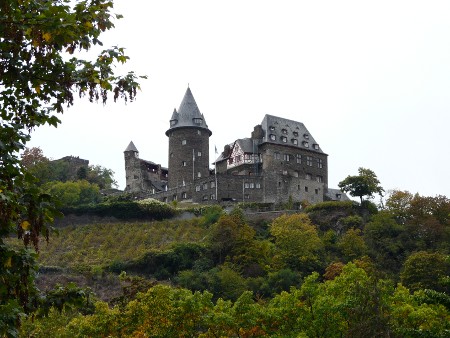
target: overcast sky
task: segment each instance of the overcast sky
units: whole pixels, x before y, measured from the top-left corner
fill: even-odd
[[[135,102],[127,104],[110,102],[105,106],[78,100],[62,117],[62,125],[57,128],[42,128],[35,131],[28,146],[39,146],[47,157],[55,159],[68,155],[78,156],[113,170],[121,190],[125,185],[123,152],[132,139],[140,153],[140,157],[167,166],[168,160],[168,139],[165,135],[173,109],[179,107],[188,83],[212,133],[210,140],[210,162],[214,160],[214,145],[219,149],[238,138],[250,137],[253,127],[261,122],[265,113],[303,122],[320,146],[329,156],[329,186],[334,187],[348,175],[356,175],[358,167],[370,168],[377,174],[385,190],[400,189],[427,196],[444,195],[450,197],[449,157],[450,134],[450,1],[253,1],[245,0],[211,1],[182,1],[116,0],[114,12],[124,14],[124,19],[116,21],[116,28],[103,36],[104,46],[124,46],[131,60],[121,71],[133,70],[150,78],[142,81],[142,89]]]

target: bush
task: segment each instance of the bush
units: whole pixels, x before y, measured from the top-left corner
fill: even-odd
[[[312,205],[309,206],[304,209],[304,212],[308,213],[310,212],[322,210],[336,210],[347,209],[351,209],[355,208],[358,204],[352,201],[327,201],[325,202],[319,203]]]
[[[132,219],[160,220],[173,217],[177,214],[177,211],[170,205],[151,199],[134,202],[124,202],[102,203],[95,205],[85,205],[74,207],[64,207],[61,211],[65,214],[85,215],[83,214],[93,215],[101,217],[114,217],[118,219],[123,219],[127,220]]]

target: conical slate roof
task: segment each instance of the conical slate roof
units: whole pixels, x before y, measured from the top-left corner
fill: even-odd
[[[167,129],[166,136],[172,130],[185,127],[193,127],[207,130],[211,136],[212,134],[207,125],[205,119],[203,115],[200,111],[189,87],[188,87],[178,110],[175,109],[172,115],[170,122],[170,127],[168,131]]]
[[[136,147],[132,141],[131,141],[127,147],[124,152],[131,151],[138,152],[137,148]]]

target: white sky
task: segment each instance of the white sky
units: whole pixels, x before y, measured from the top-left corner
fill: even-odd
[[[132,70],[150,77],[142,82],[142,89],[135,102],[127,104],[110,102],[105,106],[80,100],[62,116],[62,124],[57,128],[41,128],[35,131],[28,146],[39,146],[47,157],[56,159],[68,155],[78,156],[113,170],[122,190],[125,185],[123,152],[132,139],[140,153],[140,157],[167,166],[168,139],[165,135],[173,109],[179,107],[188,83],[212,133],[210,141],[210,162],[214,160],[214,144],[219,149],[238,138],[249,137],[253,127],[261,122],[266,113],[302,122],[329,156],[329,186],[334,187],[348,175],[356,175],[358,167],[370,168],[377,174],[385,190],[400,189],[427,196],[445,195],[450,197],[449,159],[450,132],[450,1],[265,1],[259,0],[191,1],[116,0],[114,12],[123,14],[126,18],[116,21],[116,28],[103,36],[104,47],[115,45],[124,46],[131,61],[119,71]]]

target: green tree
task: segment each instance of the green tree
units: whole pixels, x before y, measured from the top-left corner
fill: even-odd
[[[355,176],[349,176],[339,183],[338,185],[341,190],[345,192],[349,192],[351,196],[355,197],[359,197],[362,205],[364,195],[372,199],[374,194],[378,194],[381,196],[383,196],[384,189],[380,185],[380,183],[376,175],[372,170],[360,167],[358,170],[359,175]]]
[[[403,265],[402,270],[400,275],[402,284],[413,291],[424,289],[430,289],[445,292],[450,292],[450,285],[445,285],[445,279],[448,279],[450,275],[450,258],[440,253],[420,251],[412,254],[407,258]]]
[[[319,264],[320,259],[320,254],[323,249],[323,244],[319,237],[316,229],[309,218],[306,214],[295,214],[291,215],[283,215],[275,219],[270,226],[270,233],[274,238],[277,251],[283,265],[297,271],[309,272],[314,270]]]
[[[99,188],[96,184],[92,184],[85,180],[78,181],[65,181],[67,182],[53,181],[48,183],[44,185],[43,190],[56,197],[61,204],[61,207],[78,206],[76,205],[91,204],[98,203],[101,199]]]
[[[0,2],[0,117],[0,234],[0,265],[2,269],[2,286],[0,290],[0,335],[16,335],[16,326],[23,313],[33,309],[34,300],[29,298],[34,292],[32,271],[35,267],[33,259],[26,261],[24,254],[10,249],[3,240],[18,229],[18,235],[26,244],[31,243],[37,248],[41,234],[48,236],[48,225],[56,211],[51,205],[51,199],[36,187],[35,180],[20,163],[19,152],[23,150],[32,130],[46,124],[56,126],[60,121],[56,114],[63,112],[65,107],[73,104],[74,94],[85,96],[91,101],[106,102],[110,91],[115,99],[133,100],[138,88],[137,77],[133,72],[121,77],[114,75],[114,65],[128,61],[123,48],[115,47],[102,51],[93,62],[75,56],[78,51],[87,51],[94,45],[101,45],[100,34],[114,27],[112,20],[119,17],[110,13],[112,2],[108,0],[75,1],[65,0],[12,0]]]
[[[118,186],[116,182],[113,177],[115,173],[110,169],[105,168],[99,165],[91,165],[88,169],[86,175],[86,180],[91,183],[98,185],[100,189],[106,189]]]
[[[367,246],[365,243],[361,233],[361,230],[357,229],[349,229],[338,241],[337,246],[341,253],[344,261],[347,262],[351,261],[355,259],[360,258],[367,253]]]
[[[383,270],[397,275],[400,270],[401,266],[407,255],[406,245],[407,247],[409,244],[409,236],[404,225],[398,224],[392,215],[388,212],[383,211],[371,217],[373,219],[367,224],[364,230],[364,238],[369,250],[369,254],[374,260],[377,266]]]

